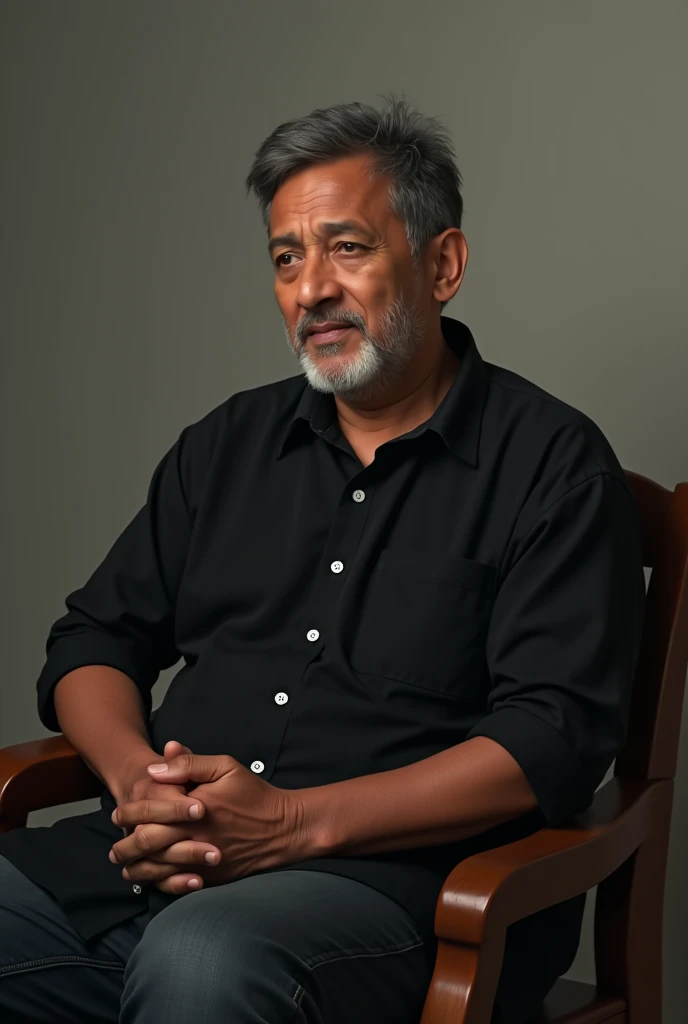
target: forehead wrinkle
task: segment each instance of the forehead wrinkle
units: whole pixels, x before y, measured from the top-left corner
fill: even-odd
[[[370,196],[382,188],[388,187],[381,176],[371,177],[360,172],[339,176],[335,173],[323,173],[323,167],[313,166],[293,176],[284,183],[273,200],[273,207],[283,201],[308,213],[312,203],[322,202],[329,204],[337,202],[354,208],[362,202],[366,202]]]
[[[331,181],[319,181],[313,187],[303,191],[300,195],[296,195],[289,204],[297,215],[307,216],[312,213],[314,208],[321,204],[328,208],[341,206],[346,204],[347,196],[347,191],[341,184]]]
[[[347,173],[328,172],[321,166],[314,166],[296,174],[286,180],[275,195],[271,208],[270,234],[274,236],[289,234],[307,234],[318,238],[321,233],[313,220],[326,222],[356,220],[365,232],[381,240],[389,234],[390,220],[395,217],[388,200],[389,183],[384,176],[363,174],[358,166],[348,160],[340,162],[339,167],[350,165]],[[381,188],[387,201],[381,204],[378,200]]]
[[[347,232],[370,238],[379,237],[388,217],[377,218],[377,223],[357,207],[347,203],[325,204],[324,208],[317,201],[318,196],[314,201],[310,201],[301,209],[293,209],[289,211],[289,216],[284,218],[288,229],[278,232],[277,225],[273,223],[273,231],[281,236],[301,234],[304,221],[308,233],[319,239],[329,237],[332,233]]]

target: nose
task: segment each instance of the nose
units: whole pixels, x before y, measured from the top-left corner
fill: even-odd
[[[307,255],[299,272],[297,301],[302,308],[310,310],[322,303],[340,299],[342,292],[341,287],[337,281],[335,273],[330,260],[316,251]]]

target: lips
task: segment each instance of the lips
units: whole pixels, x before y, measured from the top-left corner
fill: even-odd
[[[333,324],[317,325],[310,331],[308,336],[313,342],[317,346],[338,342],[352,329],[352,325],[347,323],[340,324]]]

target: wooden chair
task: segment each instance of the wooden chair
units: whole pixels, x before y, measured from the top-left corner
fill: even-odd
[[[596,986],[560,979],[548,996],[536,1024],[661,1024],[663,895],[684,688],[688,657],[688,483],[680,483],[673,492],[638,474],[628,473],[642,517],[645,565],[652,568],[641,646],[634,683],[627,744],[615,763],[615,775],[597,792],[592,806],[563,827],[543,829],[525,839],[466,858],[450,873],[439,898],[435,921],[439,952],[420,1024],[490,1024],[508,924],[598,885],[595,920]],[[0,749],[0,832],[24,825],[30,811],[99,795],[102,786],[63,736],[58,736]]]

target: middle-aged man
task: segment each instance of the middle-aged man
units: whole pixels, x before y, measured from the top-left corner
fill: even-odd
[[[586,808],[623,742],[644,602],[639,522],[627,481],[606,439],[590,419],[521,377],[483,360],[466,325],[440,315],[461,284],[467,259],[458,173],[451,144],[436,122],[392,98],[382,112],[358,103],[335,106],[278,127],[259,148],[248,178],[265,215],[277,302],[303,374],[236,394],[183,432],[155,470],[146,502],[85,585],[67,598],[68,612],[53,625],[38,689],[39,716],[47,729],[63,732],[104,784],[100,810],[41,828],[16,829],[0,838],[0,1018],[15,1022],[109,1021],[183,1024],[418,1024],[435,960],[434,911],[445,877],[465,856],[561,822]],[[537,1012],[549,987],[573,963],[585,894],[510,927],[493,1020],[521,1024]],[[159,710],[151,714],[151,689],[159,673],[183,660]]]

